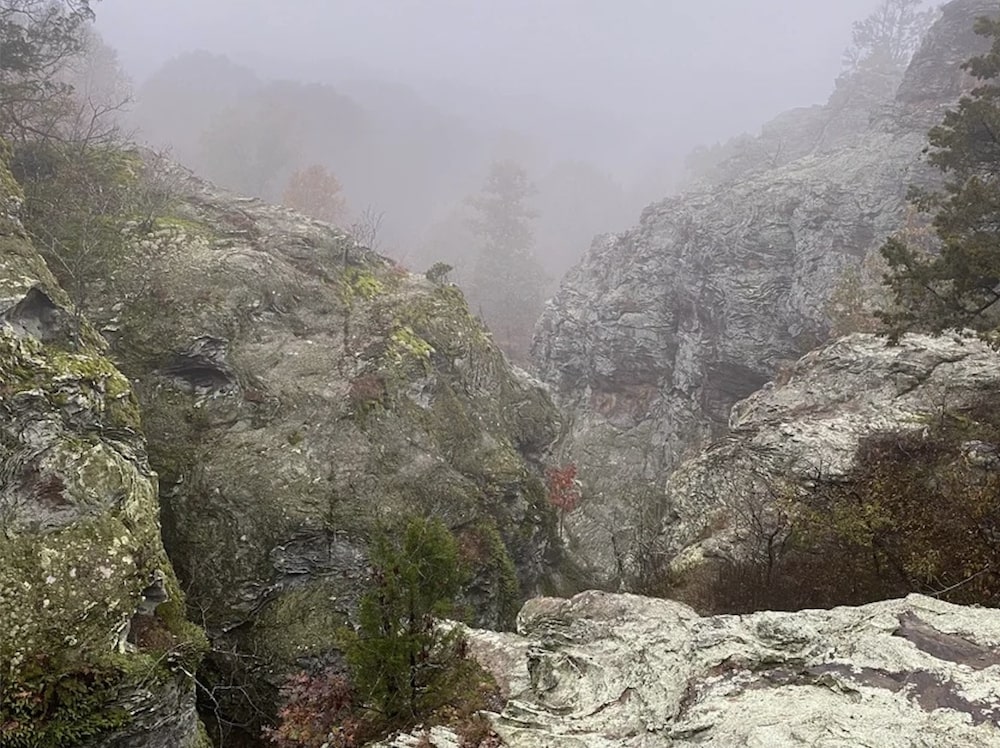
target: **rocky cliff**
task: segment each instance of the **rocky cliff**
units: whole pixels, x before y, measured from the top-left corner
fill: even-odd
[[[359,246],[343,232],[283,209],[223,193],[189,175],[175,173],[177,198],[142,242],[149,263],[118,280],[131,294],[92,312],[124,370],[136,383],[153,466],[160,475],[165,543],[187,591],[194,620],[204,624],[214,643],[205,677],[206,707],[224,722],[255,734],[285,673],[334,657],[334,642],[368,580],[366,540],[374,526],[410,515],[434,515],[453,529],[475,576],[465,596],[480,625],[502,626],[511,621],[523,595],[544,587],[558,553],[554,520],[540,477],[539,462],[559,431],[555,408],[539,385],[511,367],[471,315],[458,288],[409,273]]]
[[[729,558],[740,555],[749,541],[748,515],[765,516],[777,501],[805,494],[818,482],[841,482],[850,477],[861,440],[876,434],[922,432],[945,419],[959,417],[967,430],[975,424],[1000,385],[1000,353],[974,336],[946,336],[906,335],[895,346],[874,335],[855,334],[805,355],[778,380],[733,406],[729,433],[696,457],[682,464],[668,480],[666,494],[667,518],[658,548],[678,569],[708,557]],[[968,438],[954,458],[992,447]]]
[[[148,465],[137,404],[128,381],[107,358],[105,342],[86,324],[79,331],[66,297],[24,235],[17,218],[20,201],[17,186],[0,163],[0,745],[191,748],[208,744],[196,714],[193,674],[205,649],[204,635],[187,621],[178,584],[161,542],[156,477]]]
[[[623,234],[599,238],[548,306],[536,330],[534,357],[539,373],[571,415],[569,432],[561,447],[563,461],[578,463],[588,493],[584,505],[567,524],[580,558],[589,562],[595,575],[612,578],[662,518],[662,483],[676,465],[708,440],[726,431],[730,407],[771,379],[780,368],[819,344],[829,333],[828,299],[848,268],[859,266],[903,222],[906,188],[934,178],[922,157],[927,130],[970,84],[958,65],[984,45],[972,32],[974,17],[1000,9],[996,1],[956,0],[946,5],[892,97],[877,106],[870,95],[846,95],[842,84],[827,107],[775,123],[781,139],[794,142],[794,159],[763,169],[758,162],[715,183],[646,208],[637,227]]]
[[[508,699],[502,713],[493,716],[494,727],[510,748],[632,748],[660,746],[800,746],[804,745],[957,748],[1000,745],[998,670],[1000,666],[1000,617],[995,610],[959,607],[918,595],[859,607],[784,613],[762,612],[746,616],[701,617],[677,602],[588,591],[571,599],[535,599],[526,604],[519,617],[517,635],[470,631],[470,651],[493,673]],[[394,746],[418,745],[400,738]]]

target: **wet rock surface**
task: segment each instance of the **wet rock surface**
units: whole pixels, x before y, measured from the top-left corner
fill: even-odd
[[[230,195],[178,169],[178,199],[145,240],[150,263],[120,281],[143,292],[94,313],[123,368],[136,383],[153,467],[160,475],[165,544],[189,593],[191,615],[206,626],[215,644],[205,683],[217,692],[205,707],[253,736],[273,706],[284,675],[315,664],[337,662],[336,638],[368,583],[367,539],[378,524],[418,514],[438,517],[455,532],[474,576],[466,596],[478,624],[508,625],[524,596],[548,584],[558,549],[554,516],[545,496],[540,465],[559,428],[557,412],[541,386],[510,365],[470,313],[458,288],[414,275],[362,247],[340,230],[275,206]]]
[[[732,408],[729,433],[675,471],[666,486],[666,517],[658,546],[677,568],[712,556],[738,557],[746,530],[738,518],[747,516],[747,507],[767,508],[781,496],[793,495],[809,488],[816,480],[837,481],[851,473],[860,441],[874,434],[920,432],[947,413],[972,412],[1000,386],[1000,353],[973,335],[930,336],[905,334],[897,346],[878,336],[857,333],[813,351],[790,367],[782,381],[771,383]],[[966,460],[990,468],[996,445],[970,442],[963,445]]]
[[[154,748],[192,748],[203,745],[191,676],[205,647],[202,634],[185,620],[179,588],[161,541],[156,476],[148,465],[137,405],[129,382],[109,360],[102,339],[84,322],[75,321],[66,298],[11,214],[0,227],[0,742],[7,745],[88,745],[103,748],[150,746]]]
[[[471,650],[511,696],[502,713],[493,717],[496,729],[510,747],[755,745],[768,746],[1000,746],[1000,694],[997,677],[1000,648],[1000,618],[995,610],[959,607],[918,595],[857,607],[783,613],[763,612],[742,616],[701,617],[677,602],[588,591],[569,600],[538,599],[527,602],[519,617],[518,635],[471,631]]]
[[[728,429],[729,409],[829,336],[828,299],[847,268],[855,268],[903,223],[906,188],[935,179],[923,157],[927,131],[970,85],[959,65],[984,44],[971,30],[976,16],[1000,10],[996,2],[957,0],[947,5],[899,84],[852,93],[841,86],[827,105],[777,123],[763,137],[791,142],[781,159],[762,165],[753,163],[709,184],[647,207],[634,230],[597,239],[581,263],[568,275],[536,328],[534,359],[540,376],[569,415],[569,431],[559,450],[563,461],[577,463],[588,494],[584,505],[566,521],[573,548],[596,577],[613,584],[622,565],[642,542],[634,528],[647,524],[642,516],[679,463]]]

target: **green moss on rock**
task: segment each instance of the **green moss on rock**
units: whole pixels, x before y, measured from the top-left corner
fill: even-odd
[[[252,690],[308,662],[329,660],[335,647],[333,634],[357,598],[358,560],[370,532],[381,520],[413,514],[438,517],[457,533],[483,525],[480,586],[470,590],[470,602],[490,608],[481,620],[500,625],[545,572],[545,545],[556,541],[544,499],[538,499],[537,459],[555,431],[555,409],[539,388],[514,372],[469,310],[459,289],[411,276],[325,227],[258,203],[239,201],[195,184],[196,195],[175,213],[225,236],[220,244],[189,243],[155,278],[155,294],[126,305],[114,320],[114,351],[137,386],[153,467],[161,476],[164,537],[197,615],[212,630],[214,647],[202,675],[206,684],[237,682]],[[199,391],[165,372],[168,363],[202,336],[225,340],[225,365],[238,385],[225,392]],[[231,721],[259,720],[274,694],[253,691],[253,705],[238,688],[220,692],[220,714]]]
[[[0,679],[0,702],[4,721],[0,725],[0,745],[12,748],[57,748],[70,745],[81,745],[126,726],[130,718],[128,711],[114,702],[124,679],[123,671],[111,665],[80,665],[58,656],[39,654],[23,664],[16,677]]]
[[[137,403],[128,380],[103,356],[104,344],[87,325],[72,352],[0,325],[0,467],[5,483],[0,510],[0,746],[100,745],[116,736],[142,736],[150,721],[165,724],[176,719],[178,734],[195,732],[193,713],[177,712],[185,696],[193,706],[193,684],[190,677],[207,646],[203,633],[183,618],[183,599],[160,541],[156,477],[146,463]],[[58,304],[66,301],[36,253],[22,237],[0,237],[0,296],[13,301],[38,286]],[[171,599],[152,615],[137,615],[145,591],[156,578],[164,581]],[[136,625],[158,634],[135,639]]]
[[[343,589],[333,580],[318,579],[310,581],[287,590],[272,604],[266,607],[254,625],[253,639],[281,661],[291,662],[310,657],[323,657],[348,621],[346,606],[351,602],[343,596]]]
[[[433,346],[414,332],[410,325],[400,324],[390,335],[389,355],[396,366],[402,366],[414,361],[425,368],[434,350]]]
[[[342,300],[350,306],[356,303],[370,301],[385,292],[385,283],[376,276],[372,269],[351,267],[344,271],[340,280],[340,291]]]
[[[69,411],[84,413],[98,424],[113,428],[128,428],[138,430],[140,426],[139,410],[128,380],[106,359],[91,353],[68,353],[41,344],[36,338],[20,337],[9,328],[3,327],[0,331],[0,402],[22,393],[44,398],[49,409],[55,412]]]

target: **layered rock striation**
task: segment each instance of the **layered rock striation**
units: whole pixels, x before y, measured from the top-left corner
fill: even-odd
[[[729,433],[675,471],[666,484],[667,514],[657,548],[679,568],[706,558],[738,558],[747,539],[747,515],[766,513],[779,501],[807,494],[818,482],[837,483],[850,478],[863,439],[882,434],[922,433],[947,419],[958,417],[973,425],[983,407],[990,407],[1000,382],[1000,353],[974,335],[905,335],[895,346],[878,336],[856,333],[809,353],[789,368],[780,381],[772,382],[732,408]]]
[[[19,193],[4,166],[0,165],[0,536],[0,745],[193,748],[208,744],[195,712],[194,673],[207,646],[203,634],[185,619],[184,600],[161,541],[156,474],[149,467],[137,404],[129,380],[109,361],[104,341],[71,311],[68,300],[18,225]]]
[[[517,635],[470,631],[470,651],[495,677],[509,700],[500,714],[493,716],[494,727],[510,748],[615,748],[760,745],[776,748],[806,745],[962,748],[1000,745],[1000,695],[997,676],[1000,665],[1000,617],[995,610],[956,606],[918,595],[857,607],[787,613],[761,612],[744,616],[700,617],[681,603],[588,591],[570,599],[531,599],[520,612]],[[393,745],[416,745],[403,739]]]
[[[468,310],[457,287],[414,275],[358,245],[345,233],[287,210],[227,194],[178,169],[175,202],[140,240],[147,265],[122,270],[126,296],[93,312],[122,367],[135,382],[149,442],[150,461],[160,475],[165,543],[188,593],[193,618],[205,625],[214,643],[205,681],[213,696],[205,705],[224,722],[254,735],[272,707],[284,674],[336,659],[336,640],[368,582],[367,540],[375,527],[413,515],[436,516],[454,531],[474,576],[465,593],[474,620],[485,626],[508,626],[524,595],[546,587],[559,554],[554,516],[546,498],[539,464],[560,429],[556,411],[544,389],[509,364]]]
[[[567,277],[538,324],[533,354],[539,375],[569,414],[568,434],[561,444],[562,460],[577,463],[589,496],[567,524],[577,554],[598,577],[613,580],[661,517],[646,517],[665,508],[657,502],[665,479],[680,462],[727,429],[731,405],[750,394],[830,335],[829,299],[848,269],[858,267],[892,233],[904,225],[907,188],[936,178],[923,159],[927,131],[971,84],[959,64],[984,46],[972,30],[975,17],[1000,11],[997,2],[957,0],[946,5],[893,95],[877,104],[873,95],[848,95],[843,82],[827,107],[775,123],[785,139],[795,137],[794,157],[765,168],[756,163],[693,191],[649,206],[637,227],[622,234],[598,238],[582,262]]]

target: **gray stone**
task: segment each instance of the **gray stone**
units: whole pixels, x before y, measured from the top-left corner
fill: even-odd
[[[214,644],[206,687],[221,683],[219,713],[255,737],[263,714],[273,709],[283,676],[311,665],[338,663],[337,639],[370,581],[366,542],[377,525],[411,515],[436,516],[455,532],[474,574],[465,596],[480,626],[509,625],[522,598],[547,581],[557,545],[554,516],[546,500],[539,466],[559,430],[558,413],[542,387],[510,365],[469,311],[458,288],[403,271],[336,228],[276,206],[228,194],[188,174],[178,173],[177,199],[148,236],[137,237],[149,259],[142,267],[122,267],[118,282],[135,293],[93,313],[138,392],[152,465],[160,475],[165,545],[186,588],[195,618],[205,623]]]
[[[378,743],[372,744],[369,748],[462,748],[463,744],[459,735],[450,729],[444,727],[437,726],[422,730],[415,730],[409,733],[399,734]]]
[[[12,745],[68,745],[74,733],[94,748],[192,748],[203,745],[195,704],[193,673],[205,644],[203,635],[185,620],[179,588],[161,542],[156,475],[149,468],[136,402],[129,382],[107,358],[104,343],[85,321],[78,331],[66,297],[16,222],[0,222],[0,669],[0,742]],[[72,710],[51,707],[43,723],[17,724],[25,715],[10,711],[10,699],[52,688],[59,675],[59,688],[76,689]],[[157,629],[156,640],[129,640],[139,618]],[[0,193],[9,182],[6,166],[0,161]],[[118,728],[107,719],[121,713],[124,724]],[[44,683],[39,680],[39,667],[46,671]],[[12,203],[0,194],[1,205]]]
[[[1000,615],[994,610],[956,606],[918,595],[858,607],[784,613],[762,612],[744,616],[701,617],[677,602],[587,591],[569,600],[541,598],[527,602],[519,616],[518,635],[469,631],[471,651],[510,695],[505,708],[491,720],[510,748],[678,748],[685,746],[876,746],[882,748],[1000,746]]]
[[[707,556],[739,556],[749,523],[767,513],[779,499],[805,492],[815,480],[835,481],[851,472],[861,438],[875,434],[922,431],[947,413],[971,408],[1000,387],[1000,353],[972,334],[943,336],[904,335],[896,346],[875,335],[853,334],[808,354],[788,370],[783,382],[772,382],[732,408],[729,433],[699,455],[678,467],[665,487],[669,519],[664,525],[660,549],[679,568]],[[970,441],[964,447],[965,459],[988,470],[997,465],[996,446]]]
[[[791,114],[763,133],[792,143],[786,158],[763,165],[753,162],[721,179],[646,208],[637,227],[619,235],[599,237],[547,307],[536,330],[533,353],[539,375],[568,414],[569,430],[558,451],[562,461],[577,463],[587,492],[582,507],[566,519],[571,546],[595,578],[614,583],[668,511],[662,501],[664,482],[680,462],[726,432],[730,408],[829,336],[828,300],[846,269],[859,267],[903,221],[907,186],[932,183],[937,177],[923,159],[927,130],[969,85],[958,64],[985,45],[971,30],[975,16],[1000,9],[997,1],[957,0],[947,5],[912,62],[894,96],[887,82],[843,82],[826,106]]]

